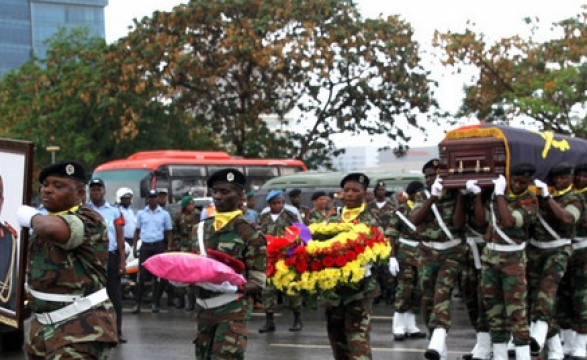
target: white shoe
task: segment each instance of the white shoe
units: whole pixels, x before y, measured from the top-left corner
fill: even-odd
[[[434,328],[431,339],[428,348],[424,354],[427,360],[440,360],[444,351],[446,354],[446,337],[447,333],[445,328]]]
[[[587,356],[587,334],[582,334],[576,333],[573,343],[571,355],[574,358],[586,358]]]
[[[569,356],[571,355],[574,339],[576,332],[571,329],[564,329],[560,331],[561,340],[563,344],[563,352],[565,356]]]
[[[523,346],[516,346],[515,349],[515,356],[516,360],[531,360],[530,347],[529,345],[525,345]]]
[[[561,341],[559,334],[555,334],[557,335],[550,337],[552,338],[547,339],[548,356],[547,359],[550,360],[563,360],[564,356],[563,349]]]
[[[493,360],[508,360],[508,358],[507,343],[495,343],[492,345],[493,351]]]
[[[490,334],[486,332],[478,332],[476,335],[477,341],[475,346],[472,352],[472,359],[477,360],[477,359],[482,360],[488,359],[491,352],[491,341]]]
[[[545,321],[537,321],[532,323],[530,332],[531,342],[531,351],[534,353],[540,352],[543,348],[548,330],[548,323]]]
[[[394,339],[399,341],[404,340],[405,335],[406,331],[406,313],[400,313],[396,312],[393,317],[393,331]]]

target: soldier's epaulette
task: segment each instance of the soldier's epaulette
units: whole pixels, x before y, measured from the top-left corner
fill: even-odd
[[[257,231],[261,228],[256,224],[252,223],[241,217],[240,218],[236,218],[234,221],[234,227],[236,228],[247,227],[253,230],[253,231]]]

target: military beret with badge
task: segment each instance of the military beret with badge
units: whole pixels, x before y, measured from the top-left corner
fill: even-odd
[[[375,191],[379,188],[381,188],[379,187],[385,188],[385,186],[384,182],[380,181],[378,182],[377,183],[374,188],[374,192]]]
[[[52,176],[72,179],[86,183],[87,179],[86,169],[77,161],[63,161],[53,164],[49,165],[42,170],[39,175],[39,182],[43,183],[48,176]]]
[[[361,184],[366,189],[368,188],[369,184],[369,179],[365,174],[361,173],[350,173],[344,177],[341,181],[340,184],[341,188],[345,188],[344,187],[347,182],[355,182]]]
[[[283,192],[279,190],[272,190],[267,194],[266,198],[266,202],[268,203],[271,201],[275,199],[282,199],[283,197]]]
[[[208,179],[207,183],[208,187],[212,188],[214,184],[219,183],[233,184],[242,188],[245,188],[246,184],[246,178],[242,172],[234,168],[226,168],[217,171],[212,174]]]
[[[422,173],[424,173],[426,169],[432,168],[433,169],[437,172],[440,170],[440,160],[436,158],[434,158],[425,163],[422,169]]]

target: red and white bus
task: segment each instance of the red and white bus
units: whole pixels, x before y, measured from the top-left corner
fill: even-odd
[[[115,203],[116,190],[121,187],[127,187],[133,189],[135,200],[132,206],[137,207],[141,206],[143,202],[138,200],[145,197],[150,188],[164,188],[168,191],[170,203],[178,202],[186,193],[191,193],[195,196],[208,196],[206,182],[209,175],[222,168],[233,167],[243,172],[247,178],[247,190],[257,190],[268,180],[274,177],[290,174],[307,170],[305,164],[298,160],[272,159],[249,159],[237,157],[231,157],[227,152],[215,151],[158,150],[138,152],[124,159],[109,161],[95,168],[92,178],[99,178],[104,181],[107,191],[107,200],[111,203]]]

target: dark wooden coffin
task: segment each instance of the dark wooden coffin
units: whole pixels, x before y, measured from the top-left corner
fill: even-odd
[[[479,137],[475,138],[466,138],[445,140],[439,143],[440,168],[440,176],[443,180],[443,186],[447,188],[464,187],[467,180],[474,179],[478,180],[479,185],[483,187],[493,186],[492,179],[496,179],[501,174],[505,174],[507,165],[505,145],[503,139],[492,137]]]

